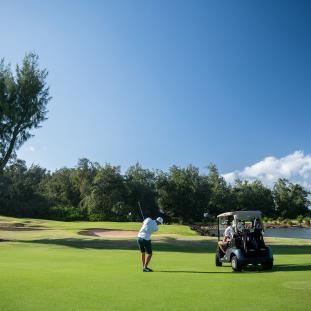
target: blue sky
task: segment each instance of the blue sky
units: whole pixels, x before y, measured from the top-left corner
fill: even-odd
[[[49,70],[48,80],[53,98],[49,105],[48,120],[20,150],[18,155],[29,163],[37,163],[53,171],[64,166],[73,167],[81,157],[87,157],[93,161],[121,166],[123,171],[138,160],[144,167],[165,170],[174,164],[181,166],[192,164],[202,169],[213,161],[222,173],[240,171],[271,156],[280,159],[301,151],[300,155],[306,160],[311,153],[311,102],[311,1],[180,1],[167,0],[163,1],[29,1],[0,1],[0,56],[13,65],[20,62],[26,52],[34,51],[40,55],[40,64]]]

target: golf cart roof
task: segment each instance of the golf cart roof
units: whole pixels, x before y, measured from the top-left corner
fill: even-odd
[[[261,218],[261,211],[234,211],[232,212],[228,212],[220,214],[216,217],[225,217],[232,216],[235,218],[242,220],[247,220],[253,218]]]

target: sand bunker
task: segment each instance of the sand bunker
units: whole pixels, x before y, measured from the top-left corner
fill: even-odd
[[[106,238],[136,238],[138,233],[138,231],[119,230],[117,229],[100,229],[95,228],[91,229],[87,229],[79,232],[80,235],[94,236]],[[161,234],[157,234],[157,236],[166,237],[175,237],[178,235],[174,234],[170,234],[165,233]]]

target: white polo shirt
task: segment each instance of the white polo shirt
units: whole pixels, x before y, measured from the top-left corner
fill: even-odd
[[[232,239],[234,235],[234,231],[232,226],[229,226],[225,229],[224,236],[228,236],[231,240]]]
[[[151,234],[154,232],[158,231],[158,226],[155,220],[152,220],[152,219],[148,217],[143,222],[143,224],[138,234],[138,237],[146,240],[150,240],[151,238]]]

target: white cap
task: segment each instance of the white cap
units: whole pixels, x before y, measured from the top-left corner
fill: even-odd
[[[159,217],[155,220],[161,224],[163,224],[163,218],[161,217]]]

